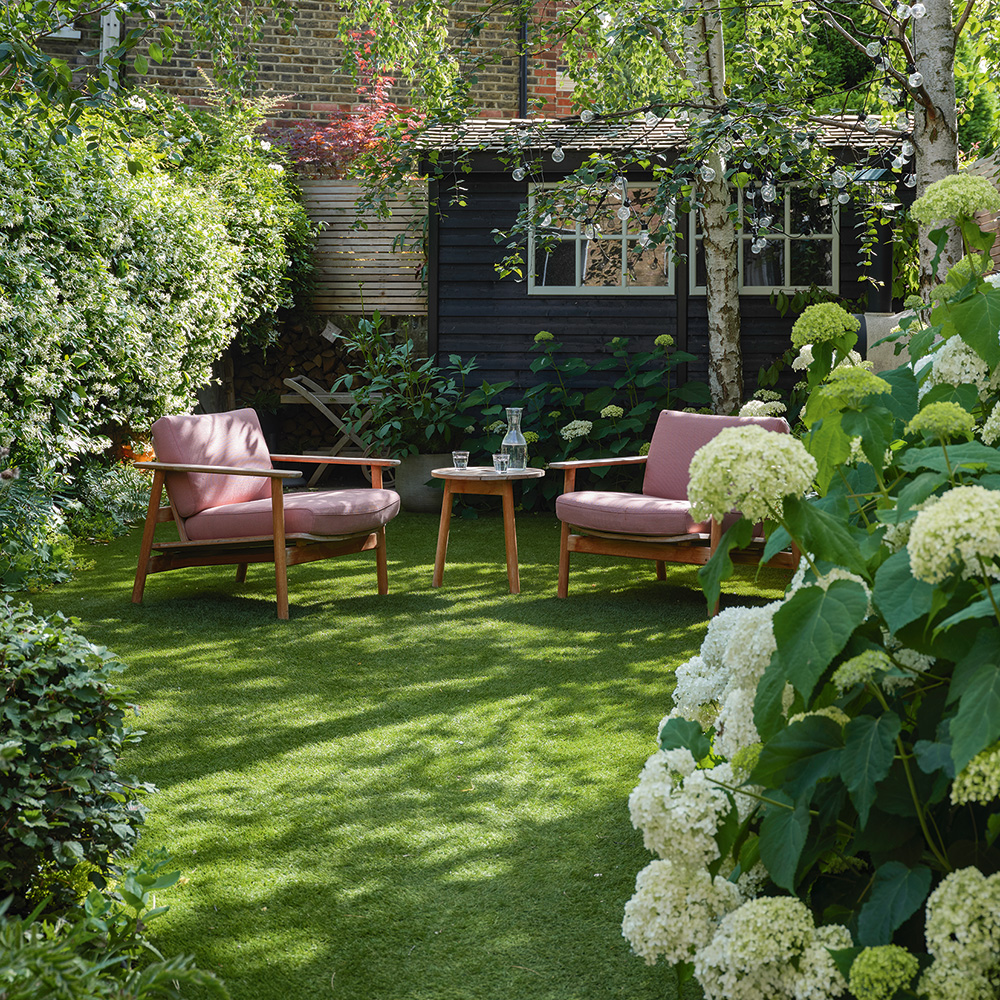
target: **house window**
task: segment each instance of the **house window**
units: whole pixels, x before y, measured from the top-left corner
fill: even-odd
[[[622,182],[601,190],[554,186],[555,200],[550,206],[543,205],[540,189],[529,196],[529,211],[543,211],[542,221],[532,229],[529,239],[528,293],[549,295],[673,294],[674,267],[666,248],[649,244],[648,232],[660,226],[660,210],[655,206],[656,188]]]
[[[776,290],[794,291],[815,285],[835,293],[839,292],[839,204],[823,191],[815,198],[807,185],[787,185],[782,196],[768,207],[774,218],[766,234],[760,234],[765,243],[755,253],[753,249],[755,237],[748,229],[738,232],[738,263],[741,293],[768,295]],[[695,219],[692,223],[694,244],[694,266],[691,272],[691,292],[697,294],[706,293],[706,269],[702,235]],[[739,205],[741,213],[745,210],[742,190]]]

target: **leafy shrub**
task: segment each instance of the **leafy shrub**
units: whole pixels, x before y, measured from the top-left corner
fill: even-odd
[[[0,721],[0,824],[5,832],[0,844],[0,895],[13,893],[13,911],[25,913],[27,894],[46,866],[70,870],[84,860],[105,871],[113,858],[133,848],[146,812],[140,797],[153,786],[117,774],[117,760],[124,745],[137,741],[141,733],[125,726],[126,697],[116,687],[123,665],[106,649],[95,646],[74,630],[72,620],[58,614],[48,618],[35,615],[29,605],[14,606],[8,600],[0,605],[0,681],[5,697]]]
[[[66,492],[66,514],[70,531],[75,537],[103,541],[126,534],[132,525],[144,518],[148,505],[150,490],[150,479],[129,463],[114,463],[95,462],[86,464],[79,469],[70,488]]]
[[[178,882],[179,872],[164,872],[171,859],[162,850],[126,872],[117,888],[93,889],[82,905],[54,922],[39,919],[39,909],[25,917],[7,916],[10,899],[0,903],[0,993],[5,1000],[83,1000],[140,1000],[147,997],[181,998],[189,986],[222,998],[229,996],[222,983],[210,974],[195,968],[191,957],[165,959],[145,937],[145,926],[168,908],[153,906],[153,894]]]
[[[724,431],[693,460],[689,499],[718,518],[734,508],[754,513],[731,526],[702,576],[709,608],[717,602],[720,580],[730,572],[729,547],[747,545],[763,505],[769,523],[766,556],[795,541],[804,558],[783,599],[760,607],[728,607],[711,621],[699,655],[678,667],[672,706],[628,805],[647,847],[658,856],[639,876],[622,928],[636,952],[652,963],[661,957],[698,980],[709,1000],[755,997],[915,997],[995,997],[1000,977],[1000,697],[1000,447],[1000,290],[968,257],[960,281],[941,284],[908,326],[910,363],[879,375],[847,362],[857,336],[846,325],[805,323],[819,339],[812,346],[802,439],[788,438],[779,450],[763,431],[753,447],[745,428]],[[969,251],[983,251],[993,240],[972,223],[973,204],[963,198],[941,213],[955,219]],[[950,185],[939,181],[923,197],[945,197]],[[792,483],[813,482],[809,500]]]
[[[6,222],[0,230],[0,392],[6,403],[0,419],[0,439],[14,442],[18,460],[33,459],[36,465],[64,468],[77,456],[103,451],[109,442],[102,435],[107,426],[144,427],[161,414],[190,408],[197,388],[209,381],[212,362],[232,338],[241,295],[235,281],[242,254],[229,238],[222,204],[209,194],[171,181],[148,155],[148,169],[133,176],[123,159],[77,142],[50,146],[42,139],[23,133],[16,140],[0,125],[0,215]]]

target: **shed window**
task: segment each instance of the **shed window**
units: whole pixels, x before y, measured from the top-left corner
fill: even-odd
[[[600,191],[592,188],[555,189],[558,193],[555,202],[545,208],[541,223],[532,230],[529,239],[528,294],[556,295],[561,294],[591,295],[612,294],[673,294],[673,265],[664,247],[650,245],[648,232],[660,226],[660,216],[655,204],[656,188],[620,182]],[[541,203],[537,190],[529,196],[529,208],[533,216]]]
[[[773,220],[757,252],[753,248],[755,237],[748,229],[738,234],[738,261],[741,293],[767,295],[776,290],[800,290],[815,285],[835,293],[839,291],[839,204],[824,191],[815,197],[809,186],[795,184],[784,187],[781,197],[769,206]],[[694,266],[691,272],[691,292],[697,294],[706,293],[706,269],[702,238],[697,222],[693,220]],[[740,192],[739,211],[744,211],[743,192]]]

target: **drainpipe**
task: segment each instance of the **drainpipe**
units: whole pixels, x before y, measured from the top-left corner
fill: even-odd
[[[99,56],[99,66],[108,73],[110,88],[116,90],[119,84],[118,73],[106,64],[112,50],[119,46],[121,42],[121,33],[122,23],[117,13],[112,12],[101,15],[101,38]]]
[[[518,44],[519,48],[518,91],[518,117],[522,119],[527,118],[528,112],[528,70],[527,47],[527,13],[525,13],[520,23]]]

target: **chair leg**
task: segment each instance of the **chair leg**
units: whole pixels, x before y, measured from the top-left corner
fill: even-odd
[[[141,543],[138,563],[132,595],[132,603],[141,603],[149,564],[157,519],[166,474],[161,470],[156,470],[154,474]]]
[[[246,563],[241,563],[237,565],[235,579],[237,584],[241,584],[245,582],[247,577],[247,571],[248,567]]]
[[[387,564],[387,555],[385,529],[383,525],[376,533],[376,560],[378,593],[383,596],[387,595],[388,591]]]
[[[564,521],[561,526],[560,551],[559,558],[557,592],[557,597],[565,599],[568,595],[569,553],[568,540],[570,532],[570,525]]]
[[[665,561],[661,560],[656,560],[655,564],[656,570],[656,579],[659,581],[666,581]]]
[[[289,616],[288,604],[287,561],[284,519],[282,484],[280,479],[272,479],[272,521],[277,609],[277,618],[287,620]]]

